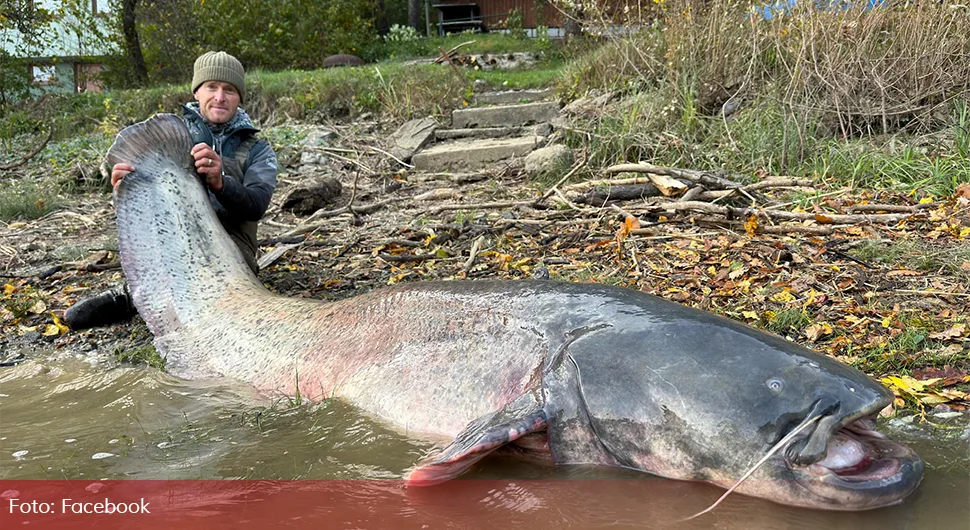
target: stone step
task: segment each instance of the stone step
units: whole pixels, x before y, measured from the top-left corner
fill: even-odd
[[[520,103],[529,103],[553,99],[555,93],[553,88],[542,89],[515,90],[496,92],[488,92],[475,94],[473,99],[476,104],[493,105],[504,105]]]
[[[522,136],[530,133],[539,136],[548,136],[552,131],[552,127],[547,123],[543,123],[538,125],[530,127],[485,127],[477,128],[445,129],[435,130],[435,136],[436,140],[448,140],[464,138],[497,138],[513,136]]]
[[[455,110],[452,115],[452,127],[454,128],[518,126],[549,121],[559,115],[559,102],[537,102],[525,104],[468,108]]]
[[[504,139],[484,139],[468,141],[461,141],[437,144],[423,150],[412,157],[412,163],[416,169],[425,171],[454,169],[471,170],[476,170],[488,167],[492,163],[515,156],[523,157],[539,146],[543,138],[535,136],[520,137]]]

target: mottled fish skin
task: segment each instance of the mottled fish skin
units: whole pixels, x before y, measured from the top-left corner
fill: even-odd
[[[805,348],[731,320],[629,289],[543,280],[426,282],[393,286],[334,303],[277,296],[263,287],[220,225],[186,154],[192,143],[180,119],[162,114],[122,132],[109,152],[108,162],[125,161],[138,168],[115,189],[121,261],[135,301],[172,373],[188,377],[227,376],[248,382],[265,391],[316,400],[339,396],[407,434],[437,440],[456,440],[417,474],[432,481],[454,476],[501,442],[548,431],[549,450],[556,463],[588,463],[629,467],[672,478],[709,481],[728,487],[811,411],[825,405],[818,433],[803,445],[816,452],[836,430],[861,417],[873,414],[891,401],[891,393],[861,373]],[[796,476],[779,455],[768,463],[739,490],[788,504],[837,509],[863,509],[898,502],[916,488],[923,469],[919,458],[903,447],[899,451],[904,471],[873,490],[846,491],[841,483],[810,493],[815,477]]]

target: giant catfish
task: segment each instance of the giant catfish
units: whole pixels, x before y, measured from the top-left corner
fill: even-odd
[[[492,451],[504,447],[560,465],[581,464],[630,468],[673,479],[706,481],[750,495],[790,505],[837,510],[862,510],[899,503],[918,487],[924,464],[913,451],[874,430],[874,416],[891,401],[891,393],[862,373],[798,345],[734,321],[633,290],[602,285],[546,281],[459,281],[404,284],[332,303],[280,296],[265,290],[220,225],[190,159],[191,140],[181,120],[173,115],[159,115],[121,131],[106,157],[109,165],[124,161],[137,167],[115,190],[121,261],[136,305],[173,373],[187,377],[227,376],[248,382],[260,389],[315,399],[340,398],[412,437],[440,442],[442,450],[415,465],[406,477],[410,485],[432,484],[456,477]]]

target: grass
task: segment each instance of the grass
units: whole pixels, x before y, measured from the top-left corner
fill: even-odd
[[[165,370],[165,360],[152,345],[147,345],[126,349],[117,349],[115,353],[119,362],[131,364],[143,364],[161,370]]]
[[[63,203],[62,199],[56,195],[55,190],[43,188],[31,180],[20,180],[8,186],[0,187],[0,221],[25,221],[39,218],[61,207]]]
[[[948,247],[935,244],[931,241],[906,239],[892,242],[872,241],[867,241],[851,250],[854,256],[873,265],[881,265],[894,268],[902,268],[933,273],[939,272],[960,277],[970,281],[970,271],[962,268],[962,264],[970,261],[970,245],[959,245]]]

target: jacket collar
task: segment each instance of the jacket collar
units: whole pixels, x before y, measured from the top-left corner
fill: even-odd
[[[258,132],[245,110],[238,106],[235,116],[226,124],[215,125],[207,122],[200,112],[199,102],[189,102],[182,107],[185,109],[184,115],[188,118],[205,125],[215,134],[227,136],[239,131],[246,130]]]

